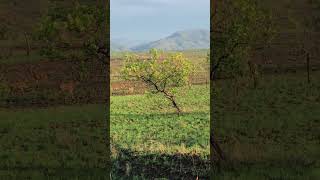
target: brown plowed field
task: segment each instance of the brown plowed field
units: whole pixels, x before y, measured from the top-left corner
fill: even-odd
[[[107,75],[107,69],[103,63],[96,61],[81,62],[77,61],[54,61],[44,60],[38,62],[13,64],[0,66],[0,83],[2,90],[0,90],[2,94],[0,101],[1,106],[14,106],[37,105],[41,106],[57,104],[93,103],[100,103],[106,101]],[[66,89],[61,88],[63,84],[67,84],[72,84]]]

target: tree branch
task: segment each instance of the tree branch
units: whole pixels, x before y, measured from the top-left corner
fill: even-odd
[[[211,79],[214,80],[215,78],[215,74],[221,63],[226,59],[234,52],[235,48],[237,48],[238,47],[240,43],[235,43],[232,47],[230,51],[229,52],[229,53],[223,55],[218,58],[217,63],[213,66],[211,71],[210,74]]]
[[[145,76],[140,76],[139,78],[143,80],[145,83],[149,84],[155,88],[158,94],[158,92],[159,92],[164,94],[166,98],[170,100],[173,106],[177,109],[178,113],[181,113],[181,110],[176,102],[174,95],[169,94],[165,89],[165,88],[164,86],[162,90],[155,82],[154,82],[149,78],[143,77]]]

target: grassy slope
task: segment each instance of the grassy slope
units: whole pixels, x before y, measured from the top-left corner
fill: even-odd
[[[0,110],[0,179],[43,179],[47,177],[51,179],[61,178],[74,179],[103,179],[107,178],[105,167],[107,155],[105,150],[104,137],[105,122],[103,121],[105,114],[104,106],[100,105],[84,105],[86,106],[61,107],[41,109],[30,109],[12,110],[4,109]],[[113,142],[113,175],[118,178],[124,177],[123,164],[129,160],[136,175],[150,177],[151,174],[165,177],[176,176],[184,177],[197,174],[202,177],[208,175],[208,169],[207,158],[209,154],[208,136],[209,137],[208,89],[204,87],[195,87],[185,96],[179,98],[187,113],[179,117],[173,113],[173,109],[169,108],[165,105],[157,106],[150,106],[155,102],[163,104],[162,98],[146,98],[147,95],[112,97],[111,133]],[[155,169],[159,170],[157,175],[152,173]],[[194,98],[196,95],[203,98]]]
[[[275,75],[266,77],[262,79],[262,83],[258,89],[248,88],[240,88],[238,95],[235,95],[235,85],[230,81],[226,81],[218,82],[216,86],[220,95],[216,97],[215,106],[216,108],[214,125],[221,144],[227,155],[231,160],[221,173],[217,171],[214,175],[217,179],[307,179],[320,179],[320,173],[320,84],[319,73],[312,73],[312,84],[308,85],[306,82],[305,74],[297,74]]]
[[[106,122],[104,121],[105,111],[103,105],[88,105],[84,106],[62,107],[44,109],[14,110],[0,109],[0,179],[58,179],[62,178],[71,179],[104,179],[108,177],[105,173],[105,168],[107,159],[104,130],[106,126]]]
[[[143,176],[148,179],[153,178],[168,177],[177,179],[182,178],[191,178],[197,175],[204,178],[208,176],[209,136],[209,89],[204,86],[194,86],[188,93],[179,97],[179,101],[184,108],[185,113],[180,116],[176,115],[171,107],[167,105],[169,102],[163,101],[161,97],[148,97],[148,95],[122,96],[113,96],[111,100],[111,133],[112,147],[113,173],[115,177],[122,176],[125,172],[127,162],[132,169],[132,176],[135,175],[141,178]]]

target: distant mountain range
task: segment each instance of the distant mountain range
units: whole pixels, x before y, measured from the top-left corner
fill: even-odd
[[[165,50],[179,50],[202,49],[208,49],[210,46],[210,32],[207,30],[198,29],[196,30],[191,30],[179,31],[172,34],[162,39],[161,39],[151,42],[133,43],[135,42],[124,39],[112,39],[111,42],[111,51],[147,51],[152,48],[160,49]]]

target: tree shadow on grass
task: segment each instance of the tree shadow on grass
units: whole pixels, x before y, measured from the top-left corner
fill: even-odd
[[[109,179],[110,175],[108,174],[108,170],[107,168],[103,168],[81,167],[67,168],[61,167],[52,167],[36,166],[38,167],[32,166],[28,167],[24,166],[17,166],[13,167],[11,166],[9,167],[0,167],[0,179],[8,179],[6,180],[15,179],[30,179],[34,180],[53,179],[63,179],[67,180],[71,179],[84,180],[92,179],[93,180],[102,180]]]
[[[183,154],[177,153],[173,154],[140,152],[134,151],[127,148],[117,147],[119,146],[115,145],[116,157],[112,157],[112,179],[129,179],[135,177],[142,179],[167,178],[168,179],[190,179],[194,180],[198,177],[200,179],[209,179],[210,169],[210,164],[209,157],[204,157],[194,154]],[[154,113],[150,114],[128,113],[117,113],[111,114],[111,123],[112,121],[112,116],[123,121],[122,117],[130,117],[130,119],[143,120],[154,120],[161,121],[161,119],[168,119],[172,120],[179,119],[179,117],[191,117],[202,119],[208,118],[209,113],[201,112],[186,112],[179,115],[176,113]],[[199,132],[204,130],[199,128]],[[191,143],[196,142],[191,138],[192,139]],[[188,140],[184,140],[184,142],[188,142]],[[209,132],[208,134],[208,141],[209,139]]]
[[[232,160],[218,163],[211,167],[210,177],[213,179],[298,179],[319,179],[320,175],[316,173],[320,167],[316,165],[316,161],[305,162],[302,160],[285,160],[265,159],[258,161],[246,161]]]
[[[190,179],[194,180],[198,177],[200,179],[209,179],[210,165],[209,158],[206,158],[195,155],[189,154],[143,154],[129,150],[125,149],[118,148],[117,151],[119,152],[117,158],[112,158],[112,175],[113,179],[127,179],[131,177],[137,177],[145,179],[163,178],[172,179]]]

